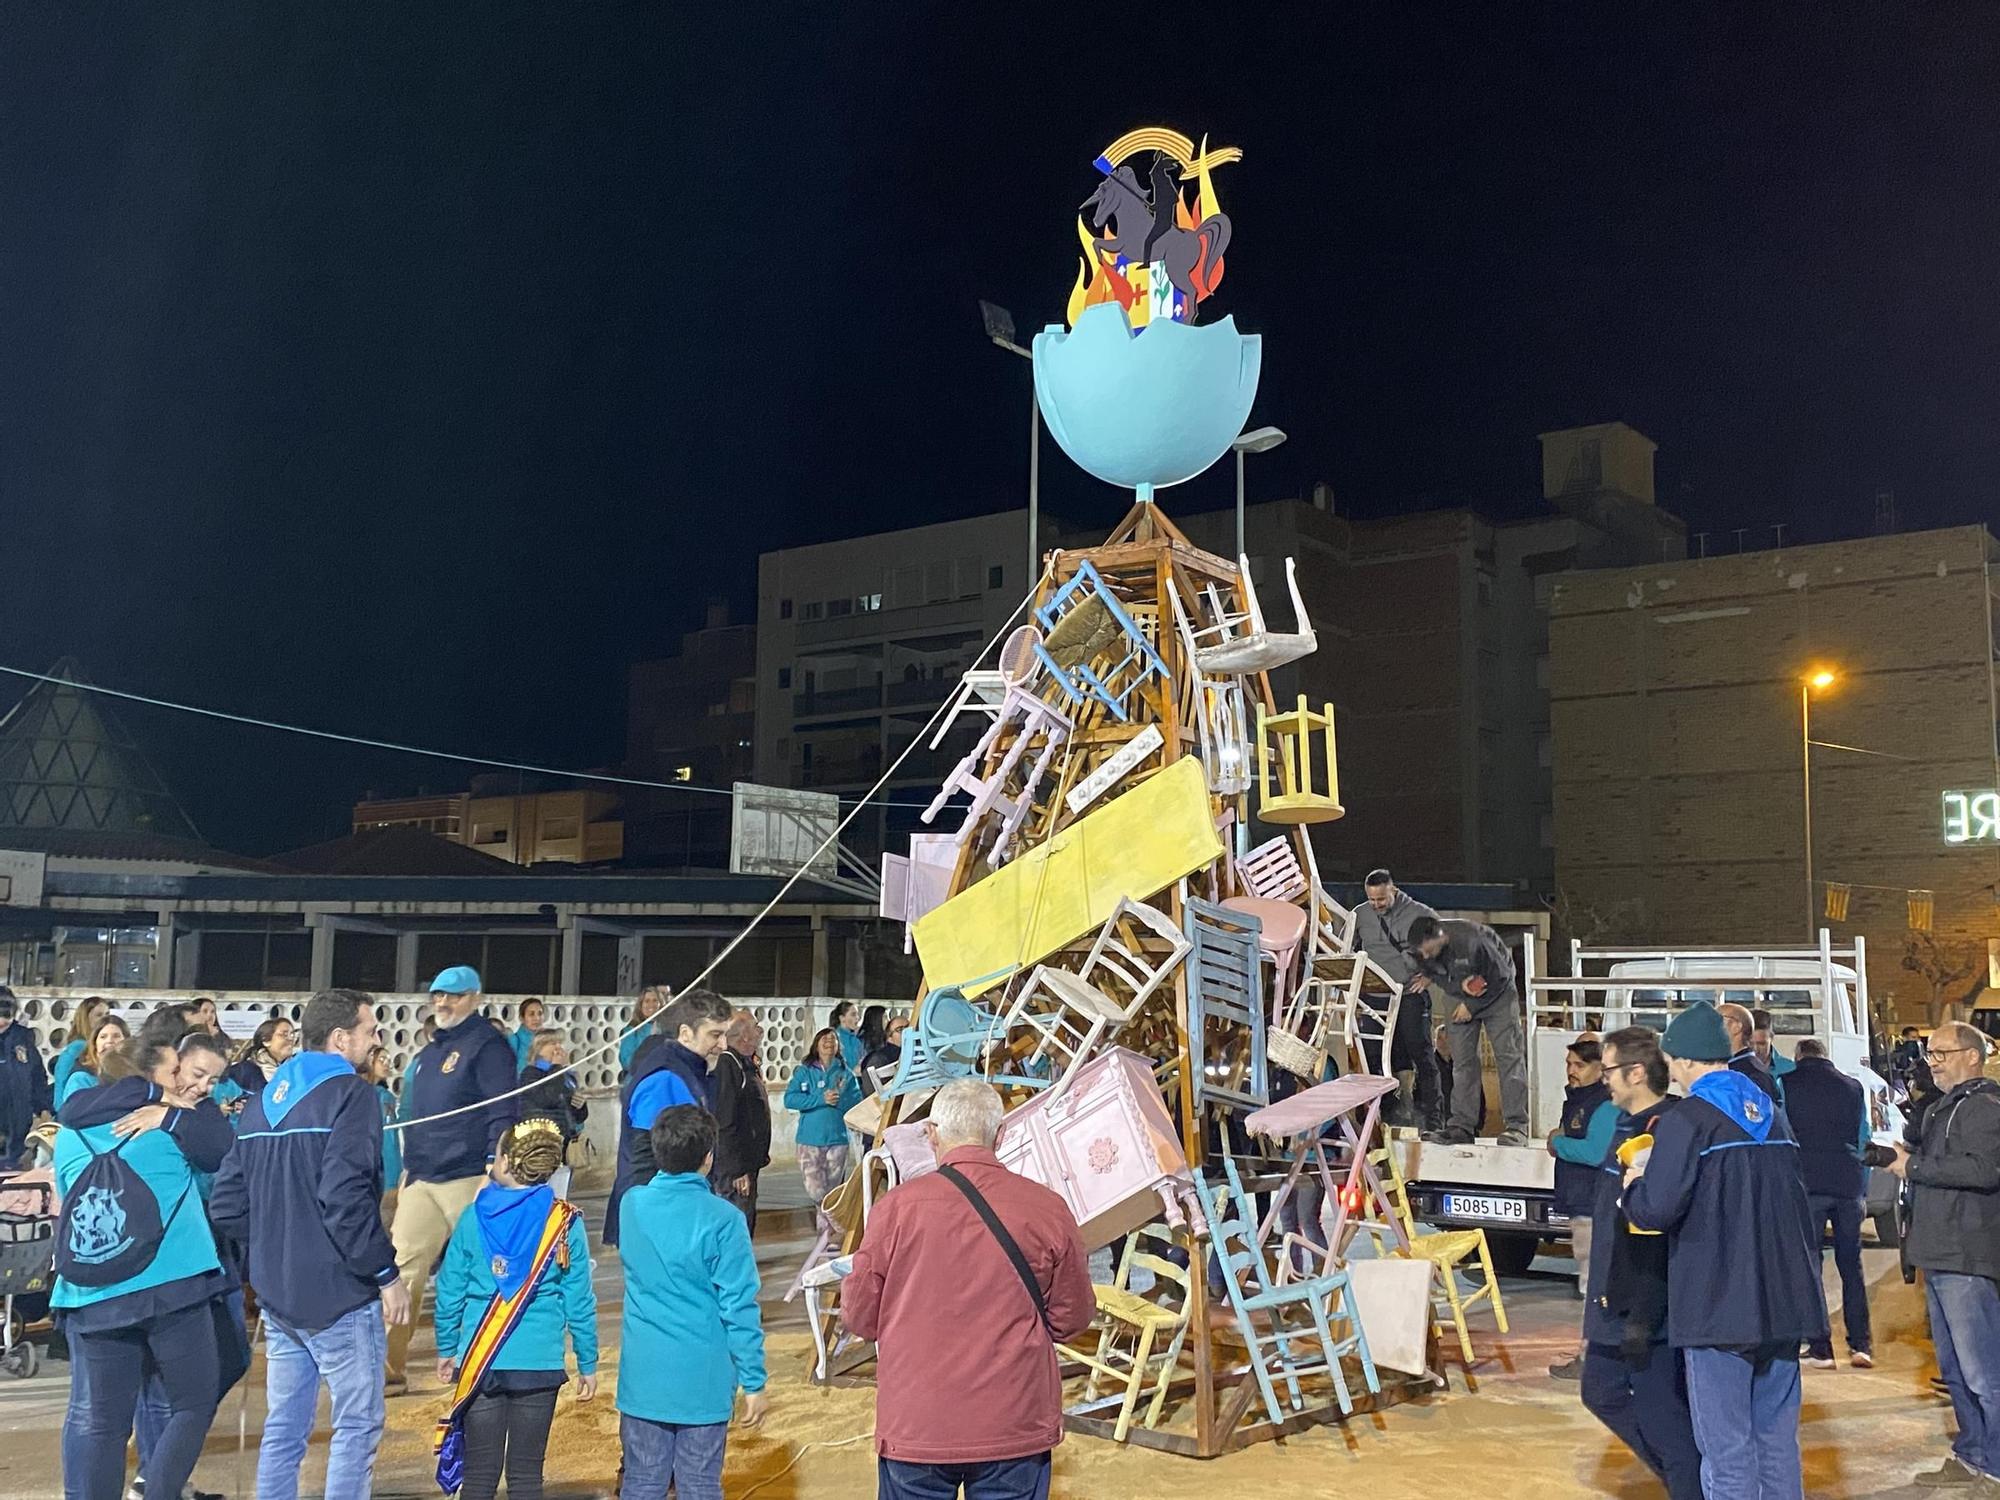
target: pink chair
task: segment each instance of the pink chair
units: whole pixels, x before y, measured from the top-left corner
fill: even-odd
[[[1307,912],[1291,902],[1251,897],[1232,897],[1220,903],[1224,908],[1257,918],[1260,924],[1258,941],[1261,954],[1273,967],[1270,1013],[1274,1019],[1287,1016],[1291,991],[1291,977],[1308,930]]]

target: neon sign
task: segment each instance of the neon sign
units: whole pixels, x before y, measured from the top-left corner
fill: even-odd
[[[1943,793],[1943,836],[1946,843],[1955,845],[1979,842],[2000,842],[2000,791],[1947,791]]]

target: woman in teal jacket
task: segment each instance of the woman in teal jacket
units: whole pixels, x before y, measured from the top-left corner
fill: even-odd
[[[527,1305],[497,1351],[464,1413],[464,1466],[462,1500],[492,1500],[504,1470],[509,1496],[541,1495],[542,1470],[557,1394],[566,1382],[564,1332],[577,1359],[580,1401],[595,1397],[598,1353],[595,1298],[584,1221],[575,1213],[545,1273],[529,1291]],[[490,1182],[455,1226],[437,1281],[435,1318],[440,1354],[438,1376],[454,1384],[494,1295],[515,1296],[530,1274],[538,1244],[557,1201],[547,1182],[563,1161],[563,1134],[552,1121],[537,1119],[519,1122],[502,1136]]]
[[[638,995],[628,1026],[640,1028],[632,1031],[621,1040],[618,1051],[621,1078],[629,1075],[639,1048],[656,1033],[653,1026],[640,1026],[641,1022],[650,1021],[671,999],[670,986],[645,986]]]
[[[110,1008],[110,1003],[101,997],[93,996],[81,1002],[72,1018],[66,1042],[54,1060],[50,1074],[50,1082],[58,1108],[65,1094],[64,1087]]]
[[[71,1398],[63,1429],[62,1454],[68,1493],[86,1500],[118,1500],[124,1491],[124,1456],[145,1375],[157,1370],[168,1406],[167,1419],[140,1471],[149,1494],[180,1496],[194,1468],[220,1398],[220,1362],[211,1303],[228,1289],[197,1187],[197,1174],[217,1171],[234,1138],[221,1115],[178,1093],[178,1057],[171,1044],[140,1041],[112,1060],[103,1084],[78,1091],[59,1112],[54,1174],[66,1211],[59,1220],[59,1274],[51,1301],[68,1339],[73,1363]],[[156,1205],[159,1225],[149,1260],[119,1243]],[[115,1155],[126,1171],[78,1183],[94,1159]],[[132,1269],[114,1281],[101,1280],[129,1257]],[[126,1200],[141,1191],[151,1194],[152,1206]]]
[[[817,1205],[847,1177],[849,1146],[844,1114],[863,1097],[857,1077],[843,1055],[837,1031],[829,1026],[815,1034],[805,1063],[796,1070],[783,1099],[786,1107],[799,1113],[796,1135],[798,1164],[809,1196]],[[822,1228],[831,1223],[822,1207],[820,1212]]]
[[[89,1042],[56,1090],[55,1103],[59,1114],[71,1098],[83,1091],[97,1087],[101,1081],[106,1059],[126,1046],[130,1040],[130,1029],[124,1021],[115,1015],[106,1014],[99,1022]]]
[[[382,1190],[385,1194],[398,1189],[401,1176],[401,1131],[390,1129],[399,1117],[399,1102],[389,1080],[393,1070],[387,1047],[377,1045],[371,1053],[367,1065],[367,1075],[376,1088],[384,1124],[383,1147]]]

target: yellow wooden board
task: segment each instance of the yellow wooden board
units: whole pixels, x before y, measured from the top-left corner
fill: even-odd
[[[928,990],[960,984],[970,996],[1004,981],[1008,971],[1033,963],[1104,923],[1121,898],[1143,899],[1222,856],[1200,759],[1184,757],[920,918],[912,927]]]

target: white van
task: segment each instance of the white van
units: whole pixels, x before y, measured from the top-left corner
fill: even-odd
[[[1568,976],[1540,975],[1534,936],[1525,936],[1519,986],[1524,1000],[1532,1144],[1505,1148],[1488,1139],[1464,1146],[1424,1142],[1416,1147],[1410,1172],[1413,1210],[1422,1219],[1443,1227],[1484,1227],[1498,1269],[1518,1275],[1544,1246],[1568,1238],[1568,1219],[1553,1208],[1554,1164],[1546,1138],[1559,1124],[1566,1082],[1565,1051],[1583,1033],[1586,1016],[1597,1018],[1600,1035],[1634,1024],[1662,1030],[1677,1010],[1693,1002],[1732,1003],[1771,1011],[1774,1051],[1789,1057],[1800,1037],[1814,1036],[1838,1068],[1862,1083],[1868,1097],[1871,1132],[1884,1142],[1901,1136],[1902,1117],[1886,1081],[1870,1065],[1864,938],[1856,937],[1851,948],[1836,949],[1823,928],[1817,948],[1632,950],[1588,949],[1572,942]],[[1894,1179],[1879,1171],[1870,1177],[1869,1208],[1882,1243],[1894,1244],[1899,1229]]]

